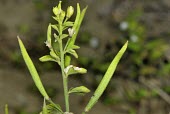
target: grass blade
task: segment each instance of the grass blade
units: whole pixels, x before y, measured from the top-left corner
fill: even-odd
[[[110,80],[111,79],[116,68],[118,63],[119,63],[119,61],[126,50],[127,49],[128,41],[127,41],[115,57],[108,68],[104,76],[99,85],[94,93],[94,94],[91,98],[85,109],[85,112],[88,112],[95,104],[103,93],[107,86]]]
[[[49,97],[46,92],[43,86],[38,74],[36,69],[33,63],[26,50],[24,45],[18,36],[18,40],[22,55],[24,60],[31,75],[33,79],[35,84],[40,92],[44,97],[46,100],[49,100]]]

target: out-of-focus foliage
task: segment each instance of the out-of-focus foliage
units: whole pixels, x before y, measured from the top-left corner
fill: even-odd
[[[149,37],[146,35],[148,30],[147,29],[143,23],[139,20],[143,13],[139,10],[134,10],[134,11],[130,13],[124,21],[120,23],[120,32],[122,33],[122,37],[121,40],[118,40],[118,44],[126,39],[122,39],[125,38],[129,38],[128,58],[126,58],[126,62],[125,63],[120,65],[118,73],[119,75],[133,80],[139,84],[138,87],[140,84],[140,78],[145,77],[146,79],[153,78],[158,78],[168,76],[170,73],[170,63],[168,59],[165,54],[168,48],[168,44],[164,39],[160,38],[153,37]],[[126,99],[131,102],[140,102],[142,99],[147,98],[156,97],[159,95],[153,90],[146,89],[144,86],[142,86],[135,89],[133,88],[128,88],[125,92]],[[114,99],[113,96],[109,96],[111,97],[106,97],[106,99],[107,103],[111,104],[118,101],[123,101],[120,99]],[[168,93],[169,91],[169,86],[163,88],[164,91]]]
[[[136,78],[140,77],[141,76],[166,76],[170,73],[170,64],[167,59],[165,55],[165,52],[168,48],[168,44],[161,38],[151,38],[147,36],[146,35],[147,31],[150,31],[140,22],[139,18],[142,16],[142,12],[140,11],[135,11],[131,12],[125,20],[124,22],[120,23],[120,28],[124,37],[128,38],[130,43],[129,44],[129,50],[128,59],[124,68],[127,68],[124,70],[130,71],[129,77]]]

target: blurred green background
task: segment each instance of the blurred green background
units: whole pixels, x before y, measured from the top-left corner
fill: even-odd
[[[84,84],[93,91],[94,91],[101,79],[111,61],[123,44],[129,39],[129,44],[128,49],[119,64],[114,76],[104,94],[95,108],[88,114],[168,114],[170,111],[170,40],[170,0],[142,0],[144,1],[129,0],[62,0],[63,8],[65,9],[71,5],[75,6],[78,1],[82,9],[88,4],[88,8],[77,39],[77,44],[81,47],[78,51],[79,56],[78,60],[74,59],[72,64],[84,67],[88,69],[88,73],[81,76],[71,77],[69,83],[71,87]],[[37,59],[49,51],[44,44],[46,37],[46,30],[49,23],[55,23],[51,16],[52,15],[52,8],[58,4],[58,0],[0,0],[0,113],[3,114],[5,104],[9,104],[10,114],[38,114],[38,111],[41,109],[43,100],[33,83],[32,79],[28,72],[20,52],[16,36],[19,35],[23,41],[41,76],[43,82],[44,82],[48,92],[53,99],[63,107],[63,97],[62,82],[59,68],[56,64],[50,63],[42,63]],[[77,114],[81,112],[91,96],[92,92],[88,95],[82,97],[71,95],[71,110]]]

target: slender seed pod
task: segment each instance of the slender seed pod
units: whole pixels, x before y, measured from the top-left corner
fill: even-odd
[[[119,61],[127,48],[128,42],[129,41],[127,41],[115,57],[108,68],[104,76],[99,85],[94,93],[94,94],[91,98],[85,109],[85,112],[88,112],[95,104],[103,93],[112,77],[114,72],[116,68],[118,63],[119,63]]]
[[[46,100],[49,100],[49,97],[46,92],[40,79],[36,69],[33,63],[26,50],[24,45],[18,36],[18,40],[22,55],[24,60],[31,75],[33,79],[36,86],[40,92],[44,97]]]

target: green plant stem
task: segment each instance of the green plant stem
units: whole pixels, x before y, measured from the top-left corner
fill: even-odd
[[[62,40],[61,38],[59,42],[60,54],[61,64],[61,68],[63,80],[63,86],[64,90],[65,104],[66,112],[69,112],[69,100],[68,85],[68,79],[64,72],[64,67],[65,69],[64,62],[64,54],[62,42]],[[59,34],[61,37],[62,33],[62,23],[59,23]]]

